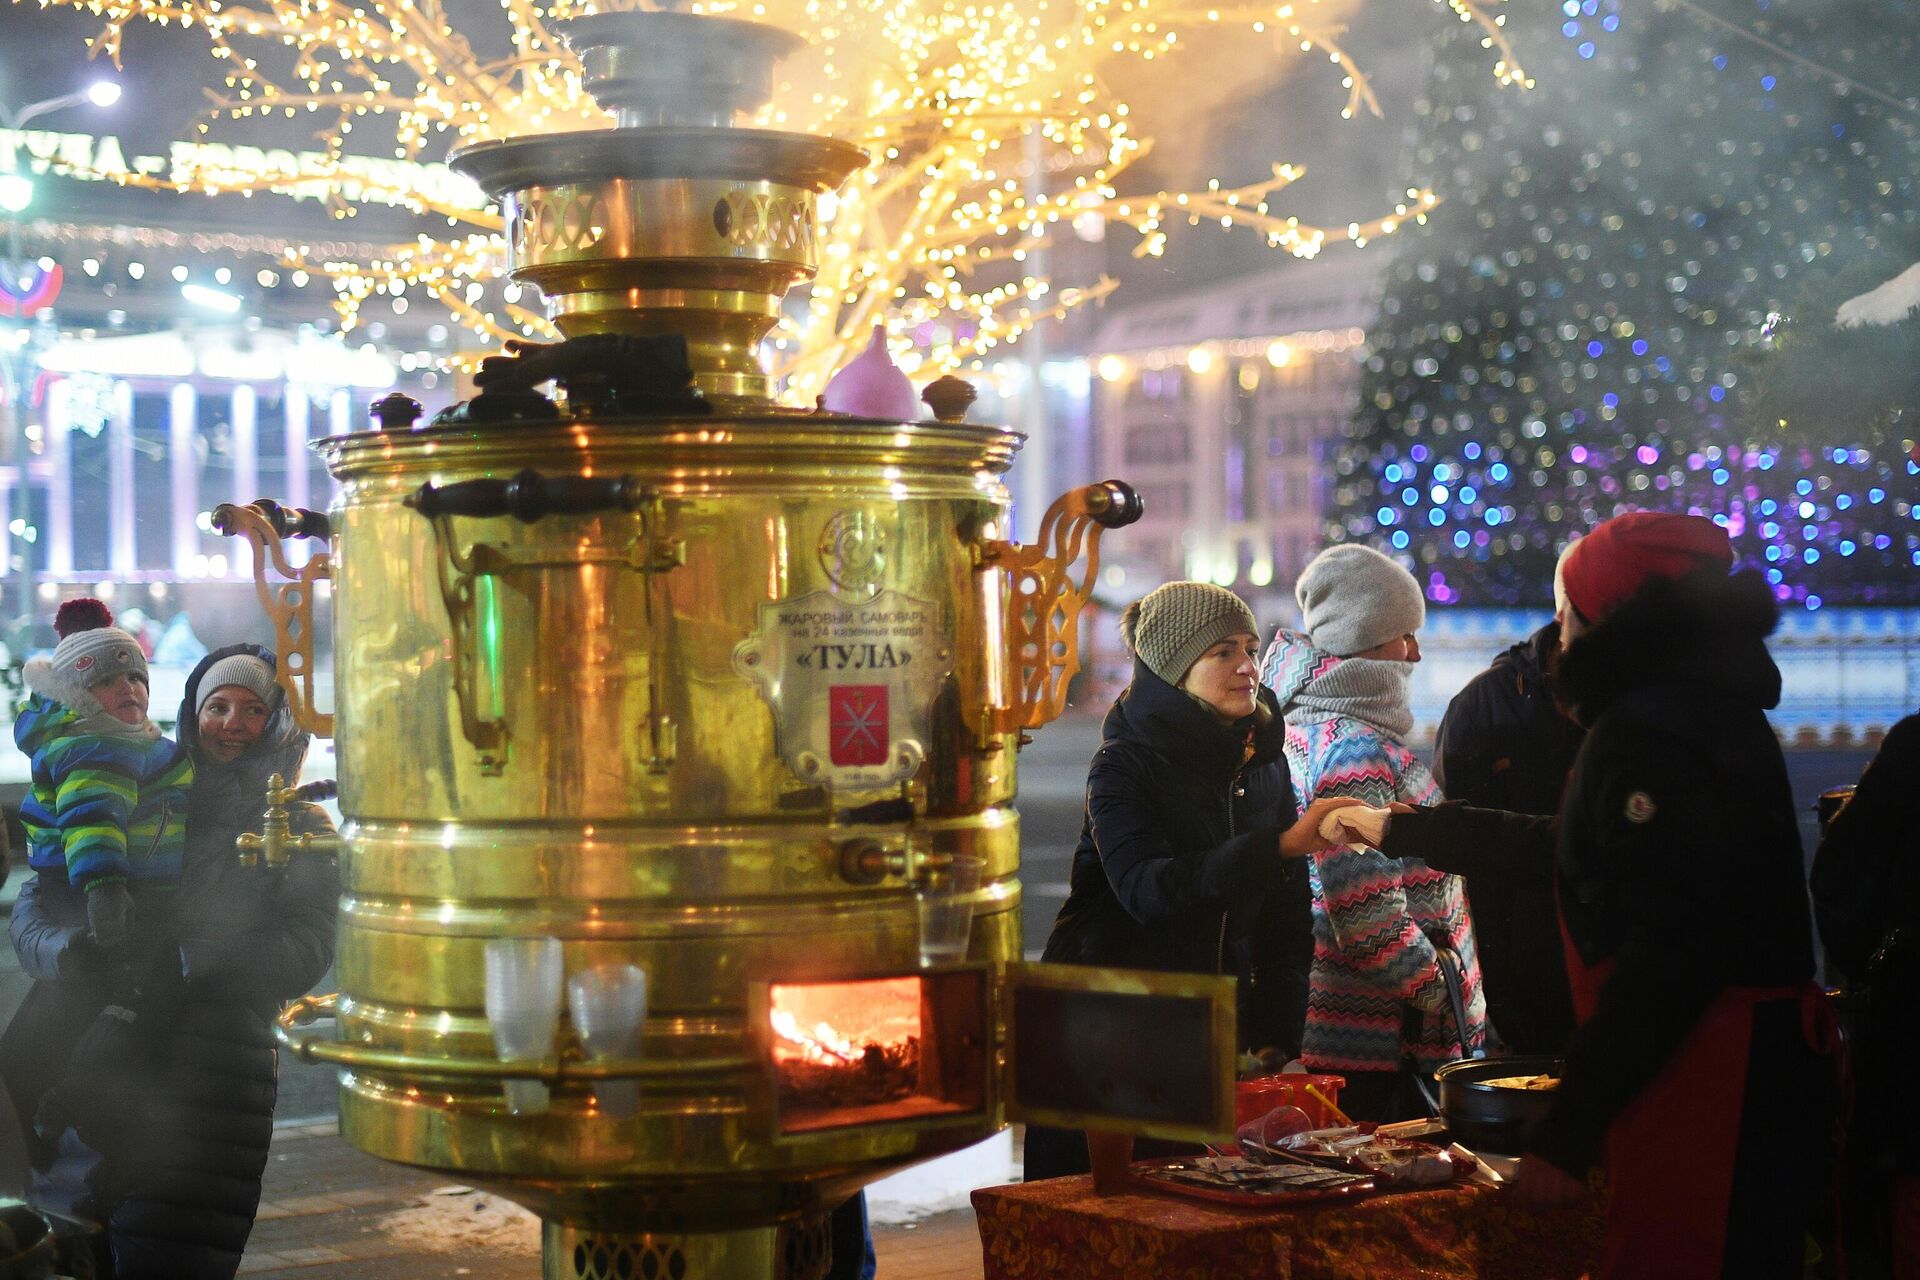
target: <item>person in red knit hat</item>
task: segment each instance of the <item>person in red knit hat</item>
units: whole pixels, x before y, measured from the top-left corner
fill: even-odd
[[[1564,646],[1555,693],[1587,732],[1554,819],[1451,806],[1395,813],[1378,847],[1390,857],[1420,857],[1437,870],[1550,887],[1556,900],[1577,1021],[1551,1111],[1527,1141],[1511,1190],[1533,1205],[1577,1200],[1592,1169],[1603,1169],[1609,1189],[1600,1280],[1703,1280],[1708,1277],[1799,1277],[1837,1095],[1832,1017],[1813,977],[1812,933],[1795,808],[1779,743],[1765,715],[1779,701],[1780,675],[1764,643],[1779,618],[1771,587],[1753,570],[1735,573],[1728,534],[1706,517],[1639,512],[1606,521],[1572,547],[1555,584]]]
[[[1704,569],[1727,573],[1733,562],[1731,543],[1724,529],[1702,516],[1640,511],[1613,517],[1573,543],[1559,562],[1555,576],[1556,619],[1560,621],[1563,649],[1581,632],[1607,616],[1653,578],[1676,579]],[[1569,617],[1574,635],[1567,634]]]

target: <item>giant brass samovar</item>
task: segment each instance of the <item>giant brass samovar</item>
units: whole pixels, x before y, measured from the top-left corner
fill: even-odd
[[[254,542],[259,588],[280,632],[282,679],[305,724],[336,736],[344,848],[336,1041],[287,1036],[306,1055],[341,1065],[343,1133],[366,1152],[499,1188],[544,1216],[547,1276],[815,1276],[824,1265],[826,1211],[881,1172],[988,1137],[1007,1119],[1008,963],[1020,960],[1015,756],[1021,733],[1059,713],[1100,529],[1139,514],[1131,491],[1114,481],[1068,494],[1048,514],[1036,546],[1009,543],[1005,473],[1020,437],[963,421],[965,391],[933,421],[881,421],[777,408],[754,355],[787,289],[815,271],[815,202],[865,162],[850,144],[734,125],[768,94],[773,60],[796,41],[752,22],[636,12],[565,23],[590,87],[618,116],[612,130],[478,144],[451,161],[505,203],[516,278],[543,289],[567,342],[490,360],[480,395],[427,424],[398,396],[376,405],[377,426],[321,445],[342,490],[327,516],[257,504],[220,509],[221,526]],[[638,1058],[587,1062],[564,1023],[548,1062],[499,1062],[484,1013],[487,940],[557,936],[569,971],[621,960],[646,969],[653,995]],[[879,1008],[911,1033],[803,1080],[781,1068],[775,1006],[820,998],[841,1018]],[[965,962],[923,967],[915,894],[974,857],[986,861]],[[313,598],[325,579],[332,591],[335,715],[312,708]],[[1180,1128],[1164,1095],[1206,1093],[1201,1128],[1217,1128],[1226,1091],[1210,1065],[1198,1087],[1147,1088],[1162,1132]],[[1216,987],[1181,979],[1206,998],[1195,1026],[1214,1063],[1232,1032]],[[640,1080],[636,1114],[603,1112],[590,1085],[612,1076]],[[546,1110],[514,1114],[501,1086],[530,1075],[553,1086]],[[862,1095],[860,1077],[892,1070],[910,1083],[885,1097]],[[285,540],[323,538],[327,549],[296,565]],[[1034,1114],[1058,1116],[1083,1104],[1056,1089]],[[1102,1104],[1127,1105],[1101,1067]]]

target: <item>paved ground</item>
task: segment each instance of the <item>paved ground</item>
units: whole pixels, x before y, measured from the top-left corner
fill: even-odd
[[[279,1129],[265,1179],[264,1203],[240,1272],[252,1280],[437,1280],[441,1277],[473,1277],[477,1280],[532,1280],[540,1274],[537,1219],[503,1200],[451,1184],[445,1176],[389,1165],[346,1146],[330,1123]],[[880,1275],[898,1280],[972,1280],[983,1275],[980,1245],[971,1210],[944,1214],[910,1226],[880,1227],[874,1231]]]

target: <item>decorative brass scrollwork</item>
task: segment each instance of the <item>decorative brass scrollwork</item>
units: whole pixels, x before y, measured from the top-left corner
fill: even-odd
[[[334,715],[316,710],[314,693],[313,610],[316,583],[332,578],[330,553],[319,550],[298,570],[285,559],[284,539],[292,536],[329,540],[331,527],[325,514],[297,508],[285,508],[265,498],[250,504],[220,504],[211,515],[213,527],[225,536],[243,536],[254,548],[253,573],[258,597],[275,628],[276,680],[285,692],[294,721],[302,729],[319,737],[333,737]],[[282,578],[285,582],[269,582],[268,565]]]
[[[1121,481],[1111,480],[1064,493],[1045,512],[1035,544],[1024,545],[998,539],[981,544],[978,559],[982,570],[1005,570],[1010,576],[1010,603],[1004,622],[1007,691],[986,710],[985,727],[993,735],[1040,727],[1058,717],[1065,708],[1068,683],[1080,668],[1078,618],[1097,579],[1099,542],[1102,532],[1138,521],[1143,509],[1138,493]],[[1084,550],[1084,564],[1077,581],[1072,576]]]
[[[429,517],[440,553],[436,561],[440,592],[453,633],[452,661],[463,734],[476,750],[481,773],[499,776],[508,764],[511,732],[501,711],[502,691],[485,684],[492,670],[482,657],[482,635],[489,629],[495,608],[491,598],[497,582],[509,582],[523,572],[601,565],[618,567],[648,576],[647,618],[650,625],[655,615],[654,586],[664,574],[686,563],[685,542],[659,532],[665,517],[657,493],[624,476],[605,481],[586,501],[529,506],[531,492],[562,498],[584,477],[541,477],[529,471],[509,482],[472,482],[437,490],[429,484],[407,502]],[[478,541],[463,546],[453,526],[454,518],[495,518],[510,514],[526,522],[558,514],[580,514],[601,508],[637,514],[641,530],[624,548],[517,557],[504,546]],[[655,676],[650,674],[648,728],[650,750],[647,767],[650,773],[666,773],[675,759],[676,725],[661,709],[665,702]],[[506,485],[498,495],[480,486]]]

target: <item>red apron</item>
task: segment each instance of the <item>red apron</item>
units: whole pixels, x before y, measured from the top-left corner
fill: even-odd
[[[1603,1158],[1609,1198],[1602,1264],[1594,1280],[1706,1280],[1721,1276],[1756,1005],[1779,1000],[1798,1000],[1806,1042],[1821,1053],[1834,1053],[1838,1027],[1822,990],[1810,981],[1781,987],[1734,987],[1723,990],[1708,1006],[1672,1058],[1608,1128]],[[1562,914],[1561,929],[1575,1014],[1582,1025],[1592,1017],[1613,964],[1587,965],[1568,936]]]

